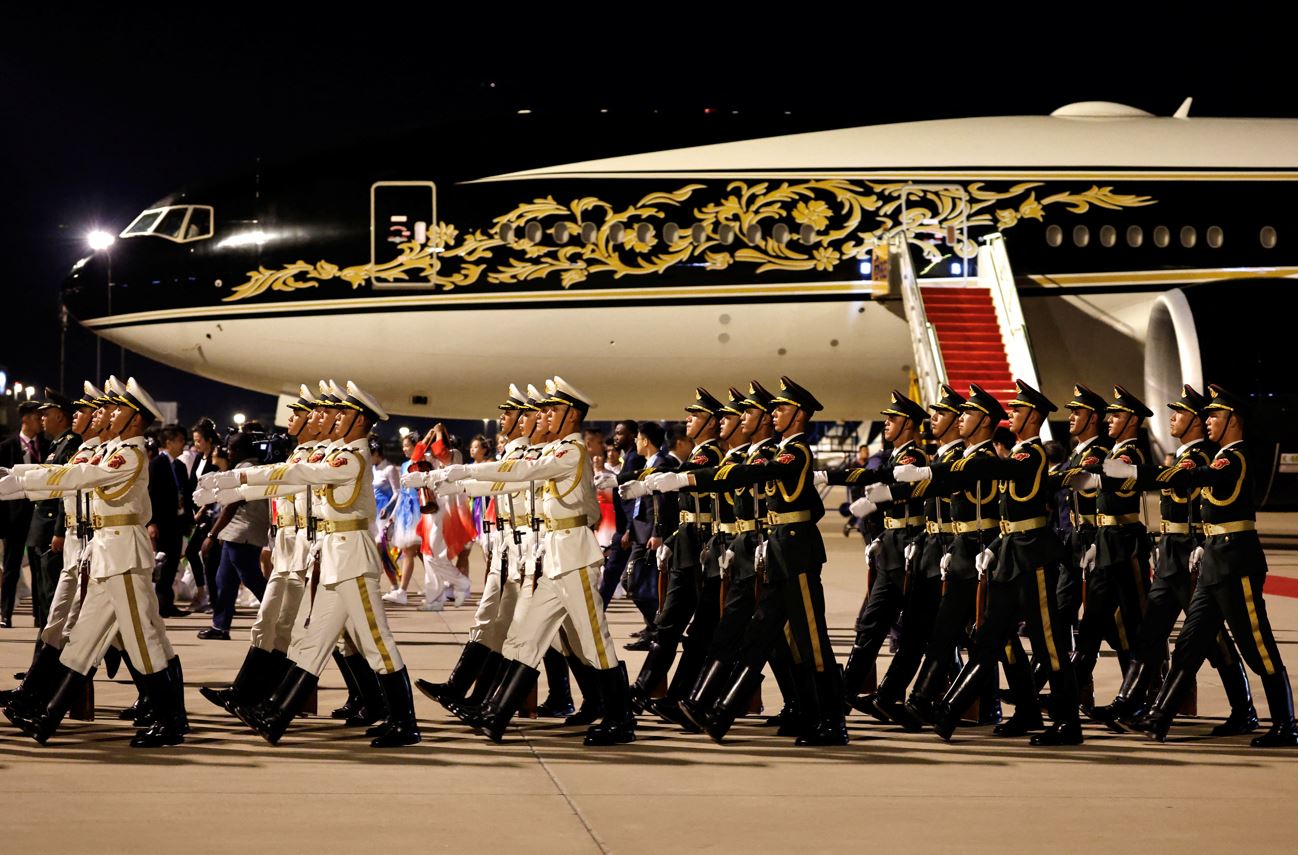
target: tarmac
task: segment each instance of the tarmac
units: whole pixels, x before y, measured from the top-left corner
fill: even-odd
[[[546,853],[799,852],[1114,852],[1294,852],[1298,842],[1298,751],[1252,750],[1246,737],[1214,739],[1207,732],[1227,711],[1216,673],[1205,667],[1199,681],[1199,718],[1178,723],[1166,745],[1088,725],[1084,746],[1050,749],[992,737],[988,728],[962,729],[948,746],[929,733],[906,734],[853,712],[848,721],[853,742],[844,748],[806,749],[742,719],[725,746],[642,716],[636,743],[609,749],[583,748],[580,731],[547,719],[519,721],[500,746],[474,735],[432,701],[415,696],[425,741],[405,749],[372,750],[362,734],[327,718],[301,718],[274,748],[199,696],[198,687],[230,681],[241,662],[252,614],[239,614],[232,642],[198,640],[204,616],[168,620],[169,633],[184,663],[192,733],[181,747],[137,751],[126,746],[133,730],[113,714],[135,697],[124,676],[97,679],[98,720],[70,722],[44,747],[4,724],[0,732],[0,839],[11,853],[246,852],[468,851]],[[390,606],[388,616],[413,677],[441,679],[459,654],[476,599],[439,613]],[[1262,522],[1270,569],[1267,604],[1285,660],[1298,663],[1298,519],[1266,514]],[[845,537],[832,515],[823,525],[830,560],[824,573],[828,616],[840,663],[851,641],[851,627],[864,593],[865,573],[859,535]],[[34,628],[0,631],[0,684],[30,658]],[[608,614],[619,648],[642,623],[628,600],[615,600]],[[1115,659],[1107,650],[1096,673],[1099,702],[1111,698],[1121,679]],[[320,709],[327,712],[345,699],[340,674],[330,665],[321,682]],[[1254,675],[1254,694],[1265,728],[1266,704]],[[772,679],[764,687],[768,708],[779,704]],[[475,590],[481,586],[482,558],[474,554]],[[633,674],[644,654],[626,653]]]

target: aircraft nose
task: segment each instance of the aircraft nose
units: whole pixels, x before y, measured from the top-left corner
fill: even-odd
[[[111,280],[114,246],[95,250],[75,263],[64,278],[61,290],[63,303],[73,317],[82,321],[94,319],[109,313],[109,284]]]

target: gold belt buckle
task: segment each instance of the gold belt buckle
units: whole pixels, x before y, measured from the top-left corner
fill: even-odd
[[[91,514],[91,524],[93,528],[98,529],[103,527],[103,516],[99,514]]]

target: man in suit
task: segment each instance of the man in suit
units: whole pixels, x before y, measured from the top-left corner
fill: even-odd
[[[614,503],[616,527],[612,543],[607,551],[600,587],[600,592],[606,609],[628,564],[632,546],[632,538],[629,521],[636,504],[635,500],[624,500],[615,495]],[[637,423],[632,420],[623,420],[615,424],[613,436],[614,445],[622,453],[622,466],[619,473],[636,473],[645,466],[644,457],[636,451]],[[596,487],[602,489],[615,489],[618,483],[618,476],[608,472],[596,473]]]
[[[33,614],[36,626],[43,629],[47,621],[55,586],[62,568],[62,551],[66,525],[64,503],[60,498],[48,498],[34,503],[26,545],[29,552],[33,597]],[[47,387],[45,393],[46,400],[38,407],[44,433],[53,439],[41,463],[61,465],[68,463],[81,444],[81,436],[72,429],[72,421],[77,409],[70,400]]]
[[[648,650],[653,639],[655,618],[658,610],[658,573],[656,553],[667,531],[659,531],[659,513],[663,518],[663,526],[667,525],[676,518],[675,496],[661,498],[645,496],[629,500],[628,527],[630,542],[627,563],[628,593],[646,620],[646,628],[640,638],[625,647],[630,650]],[[640,469],[625,464],[617,480],[622,484],[656,472],[673,470],[680,464],[662,449],[666,431],[657,423],[646,422],[639,425],[636,437],[636,451],[640,459]]]
[[[33,502],[25,498],[3,503],[0,513],[0,523],[3,527],[5,548],[0,583],[0,628],[11,628],[22,563],[33,513]],[[20,464],[40,463],[44,460],[46,443],[41,432],[40,402],[24,401],[18,405],[20,421],[18,434],[0,443],[0,467],[7,468]],[[39,566],[33,551],[28,557],[33,570]]]
[[[194,529],[187,545],[185,555],[193,574],[195,584],[198,590],[190,607],[193,612],[211,611],[209,592],[214,596],[216,571],[219,564],[219,552],[211,552],[204,558],[201,548],[215,520],[215,506],[200,508],[193,503],[192,496],[198,485],[198,479],[208,472],[217,470],[211,455],[220,443],[215,424],[210,418],[204,417],[191,429],[195,458],[187,477],[186,488],[181,493]]]
[[[184,449],[186,436],[183,428],[177,425],[166,425],[159,432],[159,452],[149,463],[149,487],[152,515],[148,528],[156,551],[165,555],[158,568],[155,584],[161,617],[183,617],[190,613],[175,607],[173,587],[181,556],[187,518],[183,489],[187,487],[188,473],[179,458]]]

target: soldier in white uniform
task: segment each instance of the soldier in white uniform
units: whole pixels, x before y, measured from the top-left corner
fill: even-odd
[[[19,709],[42,698],[47,703],[51,677],[76,616],[74,605],[80,606],[80,578],[89,565],[82,566],[83,541],[90,530],[86,491],[60,491],[64,506],[65,530],[60,536],[64,562],[53,593],[46,625],[40,635],[38,653],[19,688],[0,693],[0,703]],[[84,439],[69,461],[69,465],[89,463],[102,440],[101,435],[108,425],[106,401],[103,392],[85,380],[83,396],[72,402],[74,411],[70,429]],[[11,470],[12,474],[22,475],[27,471],[42,468],[42,464],[24,464]],[[22,494],[33,499],[52,499],[53,492],[28,493]],[[11,489],[19,488],[18,478],[10,480]]]
[[[91,490],[92,558],[90,577],[79,615],[57,665],[53,691],[46,706],[30,717],[18,716],[14,722],[40,743],[48,741],[84,687],[119,630],[124,650],[136,667],[152,713],[152,725],[130,741],[133,748],[180,744],[188,727],[183,700],[183,677],[160,616],[152,580],[154,552],[146,527],[151,515],[148,487],[148,462],[143,433],[162,414],[147,392],[131,378],[116,399],[110,427],[116,438],[103,446],[89,462],[37,469],[21,476],[23,489],[38,491]]]
[[[542,658],[561,629],[576,655],[595,670],[604,709],[604,721],[589,728],[584,743],[600,746],[634,741],[635,719],[630,706],[629,688],[624,665],[619,662],[605,620],[598,585],[604,556],[591,528],[600,518],[592,477],[592,465],[585,450],[581,427],[591,400],[558,376],[550,381],[542,406],[551,434],[563,437],[549,445],[539,458],[450,466],[429,474],[440,480],[455,481],[471,478],[483,481],[545,482],[542,505],[546,528],[541,543],[543,572],[535,581],[535,591],[522,598],[502,654],[509,661],[500,694],[489,700],[482,726],[489,738],[499,742],[511,718],[536,682]]]
[[[370,744],[375,747],[407,745],[420,741],[408,674],[387,623],[379,594],[380,556],[368,526],[376,512],[367,437],[372,425],[388,416],[374,399],[350,381],[332,434],[338,444],[320,461],[212,473],[201,486],[218,489],[249,485],[305,485],[312,488],[320,512],[316,528],[320,545],[320,568],[302,638],[295,639],[288,655],[293,664],[269,700],[255,707],[235,706],[236,713],[270,743],[276,744],[308,696],[315,691],[318,677],[349,620],[359,629],[354,640],[378,677],[389,716]]]

